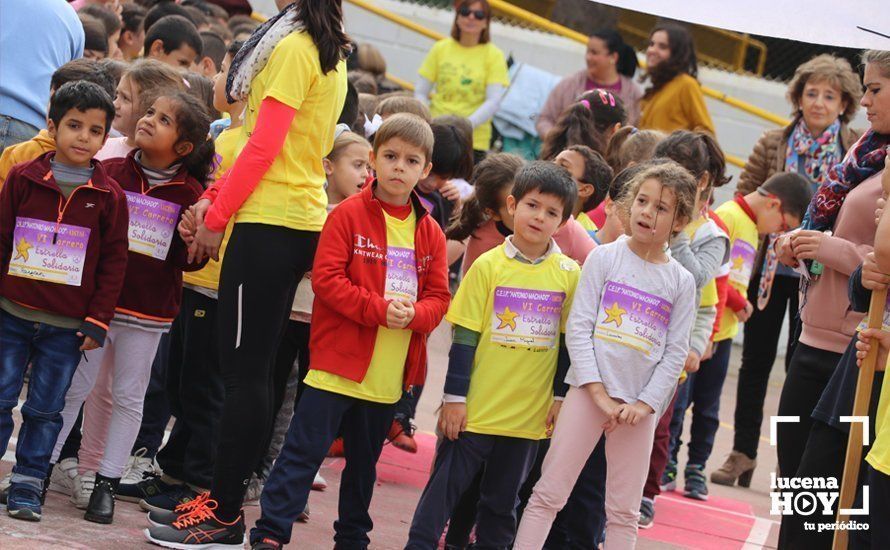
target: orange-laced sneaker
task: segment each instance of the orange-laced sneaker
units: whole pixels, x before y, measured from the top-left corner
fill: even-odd
[[[178,505],[174,508],[174,512],[178,514],[182,514],[193,510],[200,506],[209,499],[210,494],[208,490],[207,492],[200,493],[197,497],[190,501]]]
[[[156,526],[167,525],[171,525],[182,515],[190,512],[202,505],[205,501],[209,499],[209,492],[204,492],[199,494],[192,500],[177,505],[172,511],[159,509],[150,511],[147,518],[151,524]]]
[[[199,502],[189,511],[182,514],[170,525],[153,526],[143,532],[150,542],[163,546],[187,550],[193,548],[243,548],[245,541],[245,528],[242,514],[234,522],[225,522],[219,519],[215,514],[218,505],[217,501],[203,495]]]

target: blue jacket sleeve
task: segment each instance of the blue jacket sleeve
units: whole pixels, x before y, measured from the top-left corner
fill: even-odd
[[[862,267],[860,266],[850,275],[848,290],[849,297],[852,310],[858,312],[867,312],[869,308],[871,296],[871,291],[862,286]]]

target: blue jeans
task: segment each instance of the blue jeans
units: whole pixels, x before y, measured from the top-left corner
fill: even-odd
[[[51,454],[62,425],[61,412],[65,404],[65,397],[81,356],[79,349],[81,342],[76,329],[64,329],[44,324],[34,323],[0,311],[0,448],[6,449],[14,427],[12,410],[17,405],[27,367],[31,363],[31,372],[26,401],[21,410],[23,419],[16,447],[16,462],[13,481],[26,481],[30,484],[42,483],[46,476]]]
[[[14,118],[4,115],[0,115],[0,154],[7,147],[29,140],[36,136],[39,131],[39,129],[29,124]]]
[[[689,406],[693,406],[693,415],[690,435],[688,464],[706,465],[712,450],[716,433],[719,426],[719,408],[722,389],[727,374],[732,346],[732,338],[714,344],[714,351],[711,358],[702,362],[698,371],[689,375],[686,382],[678,388],[678,394],[671,423],[671,459],[676,463],[679,448],[682,443],[680,439],[685,413]]]

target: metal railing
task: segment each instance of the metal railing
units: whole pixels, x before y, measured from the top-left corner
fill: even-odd
[[[514,18],[520,19],[541,29],[586,45],[589,38],[582,33],[578,32],[502,0],[488,0],[494,10]],[[788,119],[704,85],[702,90],[705,95],[719,101],[780,126],[785,126],[791,123]],[[752,44],[757,42],[749,38]],[[765,63],[765,56],[760,62]]]

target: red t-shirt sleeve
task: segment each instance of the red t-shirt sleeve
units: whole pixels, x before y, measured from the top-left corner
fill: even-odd
[[[226,177],[219,180],[201,196],[214,202],[205,217],[204,222],[207,228],[215,232],[223,232],[232,216],[236,213],[254,190],[270,167],[281,150],[285,141],[292,122],[296,114],[296,110],[271,97],[267,97],[261,102],[256,124],[246,144]]]

